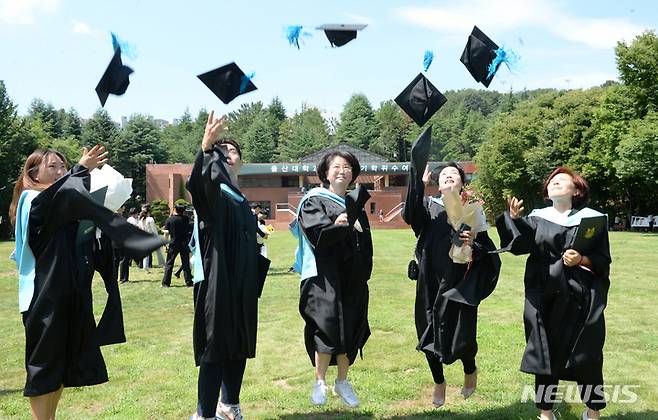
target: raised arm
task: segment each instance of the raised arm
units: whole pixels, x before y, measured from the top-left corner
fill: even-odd
[[[532,219],[528,217],[522,217],[523,209],[523,200],[519,200],[515,196],[508,199],[508,206],[509,210],[500,215],[496,220],[496,227],[500,237],[501,247],[501,251],[508,251],[515,255],[530,253],[534,244],[534,234],[536,229],[536,225]]]

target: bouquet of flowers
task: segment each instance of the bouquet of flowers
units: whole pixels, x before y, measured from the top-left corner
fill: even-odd
[[[464,187],[461,193],[457,191],[449,191],[443,193],[443,203],[446,210],[449,221],[456,233],[456,236],[448,254],[455,263],[465,264],[472,261],[472,247],[468,245],[464,245],[459,239],[459,234],[463,231],[470,231],[474,234],[488,230],[489,227],[483,211],[483,206],[484,202],[480,194],[476,191],[469,187]]]

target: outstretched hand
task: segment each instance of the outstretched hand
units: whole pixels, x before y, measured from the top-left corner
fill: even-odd
[[[422,180],[425,186],[427,187],[431,179],[431,170],[430,172],[429,167],[428,164],[425,168]]]
[[[214,115],[214,111],[211,111],[208,117],[207,123],[205,129],[204,136],[202,142],[202,147],[203,151],[207,151],[211,149],[213,145],[219,141],[221,133],[226,130],[225,124],[225,115],[217,119]]]
[[[86,147],[83,147],[83,154],[78,163],[86,168],[90,171],[103,165],[108,162],[108,153],[104,146],[98,144],[88,150]]]
[[[515,197],[508,197],[507,201],[511,218],[514,219],[520,218],[524,209],[523,204],[523,200],[520,200]]]

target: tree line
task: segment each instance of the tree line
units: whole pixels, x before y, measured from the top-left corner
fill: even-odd
[[[478,170],[475,185],[483,194],[492,215],[504,209],[506,195],[523,197],[530,208],[542,205],[541,184],[551,169],[559,165],[567,165],[582,173],[591,184],[592,205],[614,214],[658,213],[658,36],[649,30],[629,43],[619,42],[615,50],[620,82],[607,82],[600,86],[582,90],[537,89],[503,93],[470,89],[443,92],[449,101],[426,123],[433,125],[431,160],[475,160]],[[111,165],[126,176],[133,178],[134,195],[145,197],[145,165],[149,163],[191,163],[199,147],[208,113],[202,109],[195,117],[187,110],[172,124],[163,128],[150,116],[134,113],[121,128],[102,107],[84,121],[74,109],[58,109],[41,99],[33,99],[26,116],[18,115],[16,106],[8,95],[4,82],[0,82],[0,213],[5,221],[14,183],[25,159],[37,147],[58,149],[72,162],[77,161],[82,147],[100,143],[110,150]],[[228,129],[223,136],[235,138],[241,145],[245,162],[297,161],[305,155],[342,142],[380,154],[392,161],[408,161],[411,144],[421,131],[392,100],[383,101],[376,109],[364,94],[356,93],[348,100],[338,118],[325,118],[319,108],[304,104],[299,111],[289,115],[278,97],[265,106],[261,101],[245,104],[227,115]],[[9,233],[7,223],[3,223],[1,235],[5,238]]]

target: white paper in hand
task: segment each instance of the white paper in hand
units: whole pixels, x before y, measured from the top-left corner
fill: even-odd
[[[107,186],[107,192],[105,197],[104,206],[109,209],[115,212],[130,198],[132,191],[132,178],[125,178],[117,171],[106,163],[101,169],[97,168],[90,172],[91,184],[90,191],[92,192],[101,188]]]

